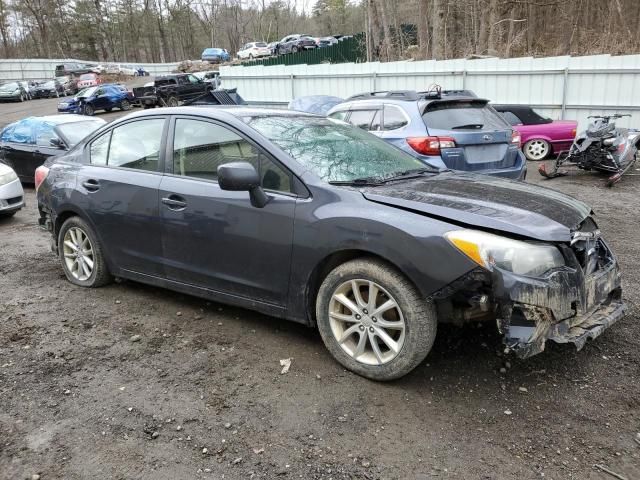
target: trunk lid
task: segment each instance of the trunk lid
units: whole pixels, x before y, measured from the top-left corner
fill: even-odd
[[[592,211],[587,205],[569,196],[553,190],[524,183],[470,173],[446,172],[411,180],[401,181],[373,187],[365,187],[360,190],[364,197],[371,201],[420,213],[464,226],[475,227],[486,230],[496,230],[543,241],[570,242],[571,234]]]
[[[424,109],[423,119],[430,136],[447,137],[453,138],[457,147],[442,149],[441,154],[442,159],[446,166],[455,170],[476,171],[480,170],[503,169],[511,167],[517,164],[519,147],[511,142],[513,130],[495,110],[489,106],[487,100],[472,98],[462,98],[431,101]]]

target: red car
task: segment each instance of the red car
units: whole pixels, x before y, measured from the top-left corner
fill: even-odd
[[[554,121],[539,114],[530,106],[522,105],[492,105],[521,135],[522,150],[528,160],[539,161],[549,156],[569,149],[576,135],[578,122],[570,120],[562,120]]]
[[[101,82],[100,78],[97,74],[93,73],[87,73],[81,75],[78,79],[77,85],[78,89],[81,89],[99,85]]]

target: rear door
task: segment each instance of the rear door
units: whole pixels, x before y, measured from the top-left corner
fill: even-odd
[[[81,167],[78,174],[76,192],[83,197],[76,202],[85,206],[85,211],[95,227],[107,253],[107,259],[114,265],[125,270],[151,276],[164,276],[161,243],[161,221],[159,215],[158,188],[162,177],[164,148],[168,121],[163,115],[130,120],[109,130],[92,140],[84,151],[89,161]]]
[[[519,146],[511,142],[512,136],[512,129],[500,115],[482,99],[464,100],[451,100],[433,101],[426,106],[423,117],[429,136],[450,137],[455,141],[456,147],[442,149],[441,154],[442,160],[448,168],[467,171],[501,169],[512,167],[517,163]]]
[[[31,119],[24,119],[4,129],[0,137],[0,160],[14,169],[22,182],[34,182],[35,168],[37,168],[34,150],[36,150],[35,139],[35,129],[37,122]]]
[[[166,275],[169,280],[215,291],[234,297],[250,298],[281,308],[285,305],[288,287],[293,237],[293,227],[296,197],[292,192],[293,179],[292,174],[251,141],[227,125],[200,118],[181,116],[174,119],[172,144],[169,148],[172,157],[160,188],[161,211],[163,222],[162,244],[166,265]],[[263,186],[272,200],[264,207],[258,208],[251,205],[248,192],[224,191],[217,184],[217,166],[234,161],[246,161],[252,163],[261,175]]]

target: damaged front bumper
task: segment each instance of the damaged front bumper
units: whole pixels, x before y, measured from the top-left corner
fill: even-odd
[[[498,328],[503,335],[506,347],[523,359],[543,351],[547,340],[559,343],[574,343],[579,351],[589,339],[594,339],[623,316],[626,308],[621,296],[621,275],[615,258],[604,242],[599,240],[600,266],[589,274],[585,274],[584,270],[569,247],[564,247],[568,265],[541,278],[524,277],[505,271],[496,269],[491,273],[493,296],[496,304]]]

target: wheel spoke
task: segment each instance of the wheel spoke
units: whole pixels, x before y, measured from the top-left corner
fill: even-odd
[[[383,318],[377,318],[377,326],[384,329],[401,330],[405,329],[404,328],[404,324],[401,320],[397,321],[390,321],[386,320]]]
[[[75,244],[74,244],[70,241],[69,240],[65,240],[63,244],[74,251],[77,251],[78,249]]]
[[[349,328],[345,330],[341,338],[338,340],[341,344],[345,342],[353,333],[359,332],[359,325],[354,325]]]
[[[88,277],[91,275],[91,271],[88,266],[85,259],[81,259],[81,261],[82,273]]]
[[[343,294],[338,294],[333,296],[333,298],[354,313],[357,313],[359,309],[358,308],[354,303]]]
[[[369,342],[371,345],[375,356],[379,364],[383,363],[382,353],[380,349],[379,345],[375,337],[375,334],[371,332],[368,332],[368,336]]]
[[[330,312],[329,315],[330,317],[340,321],[343,322],[354,323],[358,323],[361,322],[354,317],[356,316],[351,315],[334,312]]]
[[[88,256],[84,256],[83,259],[84,262],[90,270],[92,270],[94,265],[94,263],[92,259],[87,257]]]
[[[393,308],[397,307],[397,305],[395,301],[391,299],[389,299],[383,304],[374,310],[371,314],[372,316],[375,315],[380,315],[389,310]]]
[[[75,229],[74,230],[73,228],[69,230],[69,234],[74,245],[77,250],[78,241]]]
[[[362,308],[367,306],[367,303],[363,301],[358,283],[356,280],[352,280],[351,283],[351,288],[353,292],[358,307]]]
[[[376,336],[379,336],[389,349],[396,353],[398,352],[398,346],[397,342],[390,337],[384,330],[380,328],[374,327]]]
[[[367,343],[367,338],[368,338],[366,334],[362,332],[358,332],[360,333],[360,337],[356,348],[354,352],[353,357],[357,359],[360,356],[365,352],[365,348]]]
[[[374,282],[370,281],[369,280],[368,307],[369,311],[372,312],[375,310],[376,306],[376,302],[379,290],[377,286]]]
[[[73,253],[64,253],[64,257],[67,258],[75,258],[75,254]]]

